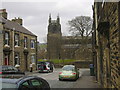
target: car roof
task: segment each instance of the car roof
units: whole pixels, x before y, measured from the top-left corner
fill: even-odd
[[[2,78],[2,82],[5,83],[18,83],[22,80],[26,80],[34,78],[39,78],[36,76],[24,76],[24,77],[16,79],[4,78]]]
[[[0,65],[0,67],[13,67],[15,66],[7,65]]]
[[[76,67],[73,65],[64,65],[66,66],[62,66],[65,67]]]
[[[16,82],[20,79],[15,79],[5,78],[0,78],[1,79],[2,79],[2,82],[5,83],[18,83]]]

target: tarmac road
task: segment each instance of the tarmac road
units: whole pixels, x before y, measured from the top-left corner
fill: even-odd
[[[99,86],[95,81],[95,77],[94,76],[90,76],[90,72],[89,69],[81,69],[79,70],[80,74],[80,78],[78,80],[74,81],[59,81],[58,76],[60,69],[58,68],[53,71],[55,72],[49,73],[39,73],[37,72],[32,74],[32,73],[28,75],[32,75],[44,78],[46,80],[47,80],[50,85],[51,88],[99,88]]]

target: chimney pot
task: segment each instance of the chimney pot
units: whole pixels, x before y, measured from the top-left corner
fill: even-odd
[[[7,19],[7,14],[6,9],[0,9],[0,16],[1,16],[6,19]]]
[[[23,20],[19,17],[17,19],[16,17],[13,19],[11,20],[13,21],[21,25],[22,25]]]

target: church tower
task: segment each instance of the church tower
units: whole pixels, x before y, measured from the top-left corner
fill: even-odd
[[[57,16],[57,20],[52,20],[51,15],[50,13],[49,18],[48,32],[47,37],[47,55],[48,59],[60,59],[61,57],[60,50],[61,52],[61,37],[62,39],[61,27],[59,15]]]

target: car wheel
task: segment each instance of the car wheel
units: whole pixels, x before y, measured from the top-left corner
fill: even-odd
[[[77,74],[76,77],[74,81],[76,81],[78,78]]]
[[[50,70],[50,74],[52,71],[53,70]]]
[[[63,80],[59,78],[59,81],[61,81]]]
[[[77,77],[78,80],[79,76],[79,74]]]
[[[53,72],[53,69],[50,71]]]
[[[47,73],[50,73],[50,70],[48,70]]]

